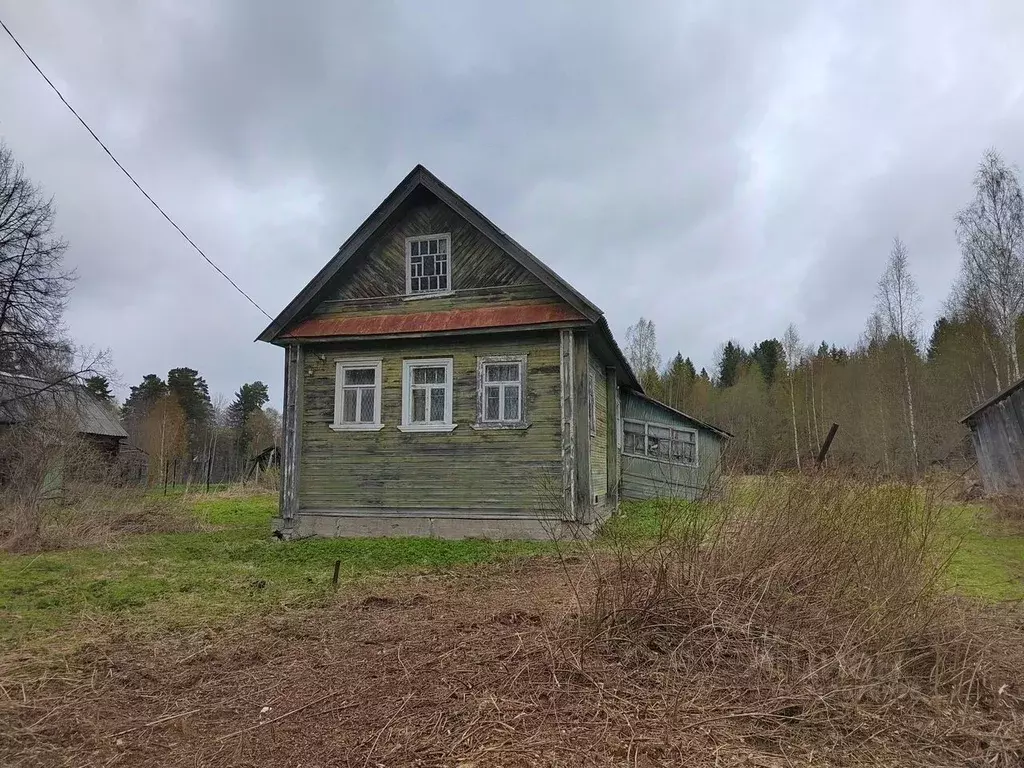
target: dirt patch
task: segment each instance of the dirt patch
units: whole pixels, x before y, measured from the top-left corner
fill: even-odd
[[[124,624],[92,629],[99,640],[44,668],[24,652],[0,657],[0,764],[14,766],[449,766],[463,768],[514,766],[792,765],[806,763],[899,765],[960,764],[943,744],[945,739],[972,740],[970,722],[950,734],[938,700],[932,706],[934,721],[850,723],[848,734],[816,733],[802,728],[800,711],[742,712],[742,702],[725,701],[717,710],[692,706],[699,694],[692,680],[667,680],[654,663],[647,672],[626,667],[577,633],[578,593],[590,597],[584,567],[537,558],[520,566],[481,566],[444,575],[406,577],[339,592],[336,601],[318,611],[287,611],[233,630],[145,639]],[[909,732],[934,734],[936,746],[931,763],[905,752]]]

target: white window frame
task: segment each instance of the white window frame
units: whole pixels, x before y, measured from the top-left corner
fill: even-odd
[[[477,357],[477,419],[473,429],[523,429],[529,426],[526,414],[527,355],[505,355]],[[519,418],[515,420],[486,420],[485,415],[486,400],[485,395],[485,388],[487,384],[485,375],[487,366],[492,365],[513,364],[518,364],[520,371],[520,376],[518,384],[520,392],[519,411]],[[504,410],[504,386],[501,386],[501,410]]]
[[[622,437],[621,442],[623,454],[627,456],[684,467],[694,468],[699,466],[699,431],[695,429],[661,422],[650,422],[637,419],[622,419]],[[654,427],[673,430],[677,432],[686,432],[694,435],[694,460],[691,462],[653,457],[646,452],[649,444],[649,427]],[[644,443],[645,453],[638,453],[626,450],[624,437],[626,433],[625,424],[643,425]]]
[[[403,360],[402,385],[402,419],[398,429],[404,432],[452,432],[458,425],[453,422],[453,375],[454,371],[453,358],[446,358],[432,358],[410,359]],[[421,367],[444,367],[446,372],[445,389],[445,418],[442,422],[413,423],[412,418],[413,399],[412,394],[412,370]],[[429,399],[426,406],[429,414]]]
[[[596,437],[597,431],[597,417],[596,394],[596,380],[592,370],[588,370],[588,411],[589,429],[591,437]]]
[[[405,277],[406,297],[410,299],[444,296],[453,293],[452,275],[453,271],[453,258],[451,236],[449,232],[407,237],[405,241]],[[447,288],[430,291],[419,290],[414,293],[412,289],[412,278],[411,274],[412,264],[411,243],[434,240],[444,239],[447,244]]]
[[[335,431],[378,431],[383,428],[381,409],[382,379],[382,359],[361,359],[341,358],[335,360],[335,398],[333,422],[328,426]],[[375,420],[371,422],[342,422],[343,408],[344,374],[347,369],[373,369],[375,373],[374,396],[374,412]],[[357,417],[359,404],[357,399]]]

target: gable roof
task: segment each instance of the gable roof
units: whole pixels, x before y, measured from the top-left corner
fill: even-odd
[[[389,221],[417,189],[426,189],[447,205],[592,323],[602,315],[602,311],[576,290],[572,286],[505,233],[422,165],[417,165],[340,247],[337,253],[268,326],[257,338],[261,341],[273,341],[295,317],[308,307],[327,286],[330,281],[373,235]]]
[[[321,296],[331,281],[373,236],[398,214],[408,200],[417,190],[424,189],[448,206],[561,298],[587,321],[594,323],[607,342],[632,389],[642,393],[642,387],[614,339],[601,310],[552,270],[504,232],[422,165],[418,164],[382,202],[341,246],[335,255],[265,329],[258,337],[259,341],[272,342],[280,338],[286,327]]]
[[[109,437],[128,438],[127,434],[110,406],[86,387],[72,380],[64,381],[53,384],[37,378],[8,372],[0,372],[0,424],[20,424],[37,416],[32,410],[38,403],[55,413],[59,411],[74,413],[77,421],[76,433]]]
[[[1021,378],[1003,390],[979,405],[959,420],[959,423],[966,423],[978,415],[983,411],[1007,398],[1023,386],[1024,386],[1024,378]]]

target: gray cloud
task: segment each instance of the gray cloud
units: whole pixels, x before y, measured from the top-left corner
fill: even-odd
[[[833,2],[567,3],[480,4],[223,2],[191,5],[168,1],[135,5],[0,2],[0,14],[127,166],[207,252],[274,315],[416,162],[424,163],[603,308],[618,333],[642,314],[655,319],[664,357],[678,350],[709,366],[717,344],[732,336],[749,345],[796,322],[806,338],[852,344],[862,328],[893,235],[907,241],[931,321],[945,297],[959,262],[950,217],[969,197],[971,175],[984,147],[995,144],[1014,162],[1024,162],[1020,35],[1024,11],[1014,0],[986,4]],[[56,197],[71,260],[81,275],[67,319],[80,340],[111,348],[126,385],[179,364],[197,367],[226,396],[242,382],[262,377],[279,397],[280,352],[251,342],[265,320],[203,263],[128,184],[9,44],[0,45],[0,131],[32,176]]]

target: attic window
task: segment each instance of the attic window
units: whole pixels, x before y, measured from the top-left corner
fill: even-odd
[[[407,294],[411,296],[417,295],[449,293],[451,289],[450,278],[450,234],[435,234],[424,236],[414,237],[406,239]]]

